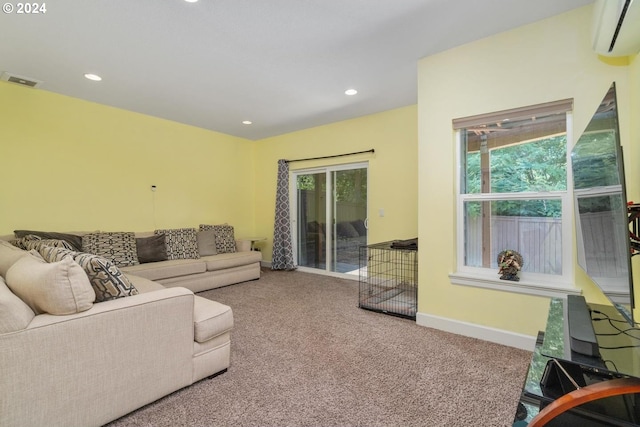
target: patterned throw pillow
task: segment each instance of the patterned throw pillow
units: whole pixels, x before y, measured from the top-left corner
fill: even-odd
[[[54,239],[44,239],[39,236],[35,235],[27,235],[12,241],[13,245],[21,249],[29,251],[33,249],[38,250],[42,245],[55,247],[66,248],[64,249],[74,250],[73,246],[64,240]]]
[[[133,232],[101,232],[97,233],[92,233],[84,235],[82,239],[82,251],[105,258],[117,266],[122,267],[139,264],[137,252],[136,240]]]
[[[112,263],[106,259],[89,253],[76,252],[61,248],[55,248],[47,246],[42,246],[39,251],[43,258],[48,262],[57,262],[69,256],[78,263],[84,270],[95,292],[96,296],[95,302],[100,302],[124,297],[138,294],[139,292],[124,274]]]
[[[199,259],[199,254],[197,244],[197,232],[195,228],[183,228],[179,229],[160,229],[153,232],[157,235],[164,234],[167,251],[167,257],[169,260],[176,259]]]
[[[28,235],[35,235],[40,237],[43,239],[49,239],[64,240],[71,245],[73,250],[80,251],[82,247],[82,236],[74,234],[57,232],[51,232],[31,230],[14,230],[14,234],[16,238],[20,238],[24,237]]]
[[[216,253],[232,253],[236,252],[236,246],[233,226],[227,224],[217,225],[212,225],[200,224],[199,228],[200,231],[213,230],[215,237]]]

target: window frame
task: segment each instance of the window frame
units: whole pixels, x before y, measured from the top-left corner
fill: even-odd
[[[454,120],[454,130],[456,150],[456,271],[448,276],[452,284],[547,297],[565,297],[569,294],[581,294],[580,290],[575,287],[574,228],[573,177],[571,171],[571,148],[573,141],[573,125],[572,100],[563,100],[536,106],[526,107]],[[462,131],[483,121],[485,123],[504,118],[546,111],[550,108],[563,108],[566,115],[566,166],[566,177],[567,187],[565,191],[524,192],[512,193],[487,193],[463,194],[465,171],[463,139]],[[556,275],[527,272],[521,275],[520,281],[516,282],[499,279],[497,269],[480,267],[465,266],[465,202],[478,201],[511,200],[524,200],[526,199],[560,199],[562,208],[561,231],[562,247],[562,275]]]

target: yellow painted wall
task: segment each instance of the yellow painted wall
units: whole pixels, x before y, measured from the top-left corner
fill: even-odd
[[[545,326],[549,299],[497,291],[452,285],[447,277],[456,267],[455,186],[457,162],[451,119],[568,98],[574,98],[573,143],[579,137],[612,82],[616,81],[620,106],[621,137],[625,146],[632,143],[631,122],[633,118],[631,112],[632,96],[638,101],[637,87],[633,96],[628,61],[610,63],[597,56],[590,47],[591,5],[564,14],[424,58],[418,64],[419,91],[418,95],[419,151],[419,235],[421,242],[419,254],[419,312],[532,336]],[[576,278],[588,301],[599,298],[599,292],[576,267]],[[626,158],[628,176],[637,177],[638,163]],[[631,185],[630,195],[638,195],[638,185]],[[637,144],[631,156],[637,159]]]
[[[0,235],[11,234],[14,229],[136,231],[152,230],[157,228],[196,227],[201,223],[229,223],[235,226],[237,236],[266,236],[268,241],[259,243],[266,261],[271,261],[277,163],[280,158],[295,159],[374,149],[375,153],[322,161],[292,163],[292,168],[365,161],[369,162],[370,242],[417,236],[417,106],[411,106],[254,142],[169,121],[0,81],[0,213]],[[376,216],[380,208],[385,210],[385,217]],[[150,185],[157,185],[157,192],[151,192]]]
[[[369,224],[368,237],[370,243],[417,237],[417,187],[418,165],[416,156],[417,148],[417,106],[410,106],[262,140],[256,144],[256,233],[269,239],[261,247],[265,261],[272,259],[273,228],[275,212],[275,196],[277,173],[277,160],[282,159],[301,159],[369,150],[373,148],[376,153],[322,160],[290,163],[290,170],[327,165],[369,161],[368,184]],[[379,209],[384,209],[384,218],[378,215]]]
[[[44,90],[32,89],[0,81],[0,235],[9,234],[19,228],[68,231],[73,230],[143,231],[161,228],[197,227],[199,223],[231,223],[239,236],[254,233],[254,185],[256,180],[253,164],[253,142],[201,129],[55,94]],[[154,194],[150,189],[151,185],[158,186]]]

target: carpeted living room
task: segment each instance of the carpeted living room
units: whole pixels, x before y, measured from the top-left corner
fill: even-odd
[[[638,157],[640,94],[640,36],[627,29],[640,27],[639,3],[620,0],[510,1],[379,0],[243,1],[190,0],[82,2],[65,1],[5,4],[0,18],[0,235],[0,426],[443,426],[474,425],[523,427],[553,402],[540,385],[549,360],[561,360],[569,349],[568,301],[583,298],[591,315],[606,305],[635,328],[631,268],[638,260],[616,240],[615,276],[625,282],[611,298],[584,265],[577,204],[574,210],[573,150],[601,111],[616,113],[618,166],[623,179],[621,200],[640,200]],[[632,379],[640,376],[635,347],[619,361],[605,352],[587,366]],[[628,15],[616,48],[601,45],[612,2]],[[525,150],[543,138],[549,149]],[[515,177],[532,176],[525,189]],[[554,348],[550,338],[566,341]]]
[[[132,426],[336,426],[461,425],[510,426],[530,357],[530,352],[420,326],[410,320],[358,308],[358,285],[356,281],[293,271],[273,271],[265,268],[259,280],[207,291],[199,295],[230,305],[234,311],[231,364],[227,372],[176,392],[111,423],[109,427]]]

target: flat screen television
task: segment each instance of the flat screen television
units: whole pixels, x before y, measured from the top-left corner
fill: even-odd
[[[578,264],[632,326],[634,301],[631,262],[632,253],[631,249],[623,157],[619,132],[615,83],[613,83],[581,136],[576,143],[571,153],[571,164],[573,175]]]

